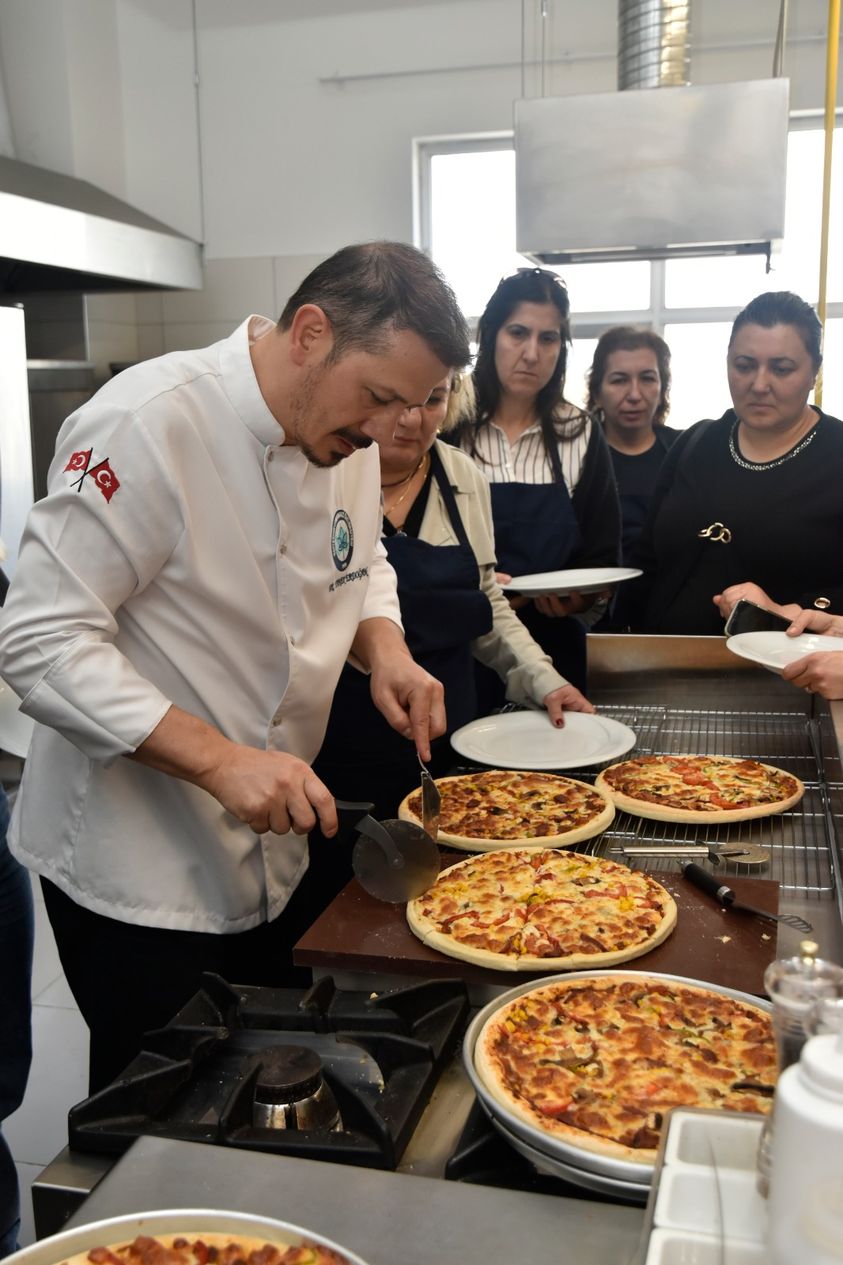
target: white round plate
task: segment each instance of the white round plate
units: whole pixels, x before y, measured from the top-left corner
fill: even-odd
[[[20,701],[17,696],[4,682],[0,681],[0,749],[11,755],[21,758],[26,758],[34,725],[33,720],[19,711]]]
[[[819,651],[843,651],[843,637],[806,633],[790,638],[784,632],[762,631],[737,634],[727,639],[726,646],[732,653],[755,662],[779,674],[785,666],[809,654]]]
[[[527,596],[543,594],[564,595],[574,593],[589,593],[598,592],[624,581],[640,576],[642,572],[636,569],[615,567],[611,568],[583,568],[555,571],[512,577],[508,583],[501,586],[505,593],[512,592]]]
[[[565,727],[556,729],[545,711],[526,710],[480,718],[455,731],[451,738],[453,749],[466,759],[499,768],[534,770],[557,770],[582,768],[615,759],[631,750],[637,741],[636,733],[624,724],[600,714],[565,712]]]

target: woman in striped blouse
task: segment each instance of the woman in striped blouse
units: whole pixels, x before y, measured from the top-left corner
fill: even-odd
[[[479,349],[473,376],[475,406],[471,416],[462,420],[455,441],[471,456],[490,481],[499,572],[511,576],[576,567],[616,566],[619,560],[620,514],[609,452],[600,428],[589,416],[566,402],[563,393],[570,331],[568,290],[554,272],[530,267],[502,280],[487,305],[478,326]],[[585,631],[602,611],[597,595],[572,594],[566,597],[546,595],[510,599],[527,628],[552,659],[557,671],[583,691],[586,684]],[[496,703],[494,682],[483,682],[486,705]]]

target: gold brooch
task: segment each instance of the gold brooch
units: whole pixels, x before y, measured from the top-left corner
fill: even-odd
[[[732,536],[731,530],[721,522],[717,521],[697,533],[699,537],[711,540],[712,542],[728,544],[731,540]]]

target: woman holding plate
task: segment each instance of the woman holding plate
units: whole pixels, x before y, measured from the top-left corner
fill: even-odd
[[[727,370],[733,405],[720,419],[698,422],[678,439],[665,460],[636,556],[646,581],[639,590],[640,625],[645,631],[672,634],[722,634],[724,618],[740,596],[790,609],[813,606],[843,612],[843,585],[835,581],[843,552],[843,500],[838,493],[843,472],[843,424],[807,402],[821,364],[821,325],[812,307],[790,292],[771,292],[758,296],[735,319],[728,347]]]
[[[473,668],[475,658],[493,670],[504,683],[509,700],[545,708],[554,725],[563,726],[565,710],[594,712],[587,699],[563,678],[510,609],[495,578],[495,551],[488,484],[468,458],[436,437],[452,425],[457,411],[458,386],[450,375],[437,386],[424,406],[407,409],[394,427],[390,424],[375,436],[379,445],[383,496],[383,542],[398,579],[398,592],[406,639],[414,658],[443,683],[449,733],[479,716]],[[324,743],[313,767],[340,798],[374,800],[377,814],[393,816],[402,797],[419,783],[419,767],[413,743],[392,730],[371,702],[368,677],[348,664],[337,686]],[[446,736],[434,742],[430,770],[437,777],[448,771],[454,759]]]
[[[608,449],[600,428],[587,414],[566,403],[563,393],[570,329],[568,291],[555,273],[530,267],[502,280],[487,304],[478,326],[479,349],[473,375],[474,405],[459,427],[454,441],[469,455],[490,483],[499,571],[507,577],[573,568],[615,567],[619,559],[620,513]],[[511,602],[520,619],[565,677],[585,689],[585,632],[606,608],[599,593],[570,593],[566,595],[515,596]]]

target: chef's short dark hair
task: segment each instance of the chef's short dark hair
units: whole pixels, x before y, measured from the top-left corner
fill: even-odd
[[[297,310],[308,303],[320,307],[330,321],[334,342],[329,359],[336,361],[352,349],[377,353],[384,349],[392,332],[408,330],[419,335],[445,367],[462,368],[470,359],[469,331],[453,293],[440,271],[424,253],[404,243],[381,241],[344,247],[311,271],[288,301],[277,323],[281,330],[289,329]]]
[[[769,329],[777,325],[792,325],[797,329],[817,372],[822,364],[822,326],[813,307],[796,294],[788,291],[774,291],[761,294],[751,301],[737,316],[732,327],[729,342],[730,349],[738,331],[749,323]]]
[[[609,356],[616,351],[634,351],[646,348],[654,353],[658,368],[661,386],[659,403],[652,422],[654,426],[663,425],[669,409],[669,394],[671,382],[670,350],[664,339],[651,329],[633,326],[614,326],[604,332],[599,338],[587,376],[588,390],[587,411],[598,416],[600,411],[597,400],[607,371]]]

